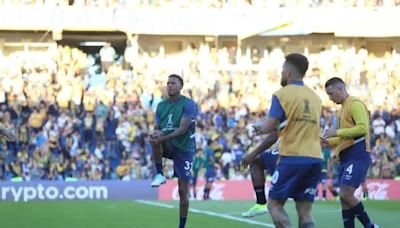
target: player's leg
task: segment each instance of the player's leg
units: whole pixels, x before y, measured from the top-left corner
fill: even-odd
[[[178,178],[178,189],[180,200],[179,208],[180,210],[179,214],[180,218],[179,224],[179,228],[184,228],[186,224],[187,214],[188,214],[189,202],[189,181],[185,180],[181,178]]]
[[[355,223],[354,222],[355,216],[352,214],[346,201],[346,197],[347,198],[344,193],[349,192],[345,189],[342,190],[342,187],[346,187],[341,185],[343,177],[344,171],[344,167],[346,167],[342,164],[339,165],[338,174],[338,178],[340,189],[339,194],[339,198],[341,203],[342,211],[342,218],[343,224],[345,228],[353,228],[355,227]]]
[[[326,180],[320,184],[322,184],[322,197],[323,201],[326,201],[327,197],[327,187]]]
[[[163,168],[162,161],[164,154],[164,150],[167,155],[168,158],[171,158],[170,153],[168,146],[169,145],[158,143],[153,143],[151,144],[152,150],[152,158],[156,168],[156,175],[155,175],[151,184],[152,187],[157,187],[166,182],[166,179],[163,174]]]
[[[251,217],[264,214],[267,213],[267,209],[266,205],[267,201],[265,195],[265,170],[264,165],[259,157],[253,161],[254,162],[250,164],[250,172],[252,183],[256,197],[256,204],[252,206],[249,210],[243,213],[242,214],[243,217]]]
[[[326,185],[324,189],[324,185],[326,182],[326,172],[322,171],[320,176],[319,183],[320,183],[322,188],[321,187],[322,191],[322,195],[321,199],[324,200],[326,200]],[[317,186],[315,197],[316,200],[320,200],[319,193],[320,192]]]
[[[321,163],[314,163],[312,164],[307,164],[301,165],[304,167],[299,170],[304,170],[302,174],[299,174],[297,179],[302,181],[298,182],[296,191],[293,197],[295,199],[298,218],[299,227],[304,228],[311,228],[316,227],[312,215],[312,205],[315,198],[315,195],[317,191],[317,186],[319,182],[324,182],[322,181],[325,177],[321,171],[322,165]]]
[[[364,181],[361,185],[363,194],[362,198],[363,200],[367,200],[369,198],[368,189],[366,181]]]
[[[180,207],[179,205],[180,210],[179,217],[180,217],[179,221],[179,228],[183,228],[185,227],[188,211],[189,203],[189,199],[190,179],[193,177],[191,172],[193,161],[193,154],[191,153],[174,150],[173,156],[174,166],[174,171],[178,179],[178,191],[180,198]]]
[[[340,200],[342,207],[342,214],[344,226],[346,228],[351,228],[355,227],[354,220],[356,214],[353,212],[358,211],[360,205],[363,209],[363,207],[361,203],[354,195],[354,193],[356,189],[354,187],[345,185],[341,185],[340,190]],[[370,220],[368,216],[367,217],[368,223],[370,223]]]
[[[251,165],[250,163],[250,171],[252,183],[253,186],[256,194],[257,202],[259,204],[265,204],[267,203],[265,195],[265,169],[263,164],[260,159],[256,159]]]
[[[206,177],[206,183],[204,188],[203,199],[203,200],[207,200],[210,199],[210,193],[212,186],[212,185],[214,181],[214,177],[210,176]]]
[[[312,206],[313,202],[309,201],[296,201],[296,208],[298,216],[299,226],[297,227],[302,228],[314,228],[315,226],[314,221],[312,215]]]
[[[354,193],[356,189],[355,187],[346,185],[342,185],[340,189],[340,201],[341,199],[343,217],[347,216],[354,219],[356,217],[363,225],[365,227],[369,228],[378,227],[377,225],[373,224],[373,223],[369,217],[369,216],[362,203],[359,199],[354,196]],[[351,226],[346,226],[346,224],[344,220],[345,227],[354,227],[354,222]]]
[[[276,168],[272,177],[270,189],[269,193],[268,206],[268,210],[274,223],[276,227],[291,227],[291,223],[287,213],[284,209],[285,202],[288,198],[292,197],[294,187],[293,183],[297,181],[296,174],[297,170],[292,168],[290,164],[284,164],[283,165],[281,161]]]
[[[364,161],[360,160],[358,161],[353,161],[344,163],[342,167],[343,167],[342,172],[343,173],[341,181],[340,192],[339,194],[342,207],[342,211],[343,221],[345,228],[350,227],[354,227],[354,220],[355,216],[365,227],[374,227],[373,223],[369,217],[362,203],[359,199],[354,196],[355,191],[359,186],[364,181],[368,170],[369,164],[368,160]]]
[[[207,200],[211,198],[209,196],[212,186],[212,185],[215,179],[215,171],[213,167],[209,168],[207,168],[205,175],[206,183],[204,188],[203,199],[203,200]]]
[[[192,178],[191,181],[191,185],[193,193],[194,200],[195,199],[197,198],[197,194],[196,190],[197,184],[198,173],[194,173]]]
[[[291,227],[291,223],[288,215],[284,209],[284,207],[285,201],[277,200],[276,200],[269,198],[268,209],[274,223],[275,227],[280,228],[282,228]]]
[[[317,185],[320,179],[322,164],[317,160],[313,163],[305,163],[303,164],[293,163],[292,158],[286,158],[282,157],[272,177],[271,186],[269,194],[268,207],[270,213],[276,227],[290,227],[290,221],[287,214],[284,209],[284,203],[289,198],[293,198],[297,202],[307,201],[311,203],[314,201]],[[304,224],[305,227],[313,227],[313,224],[311,214],[311,209],[306,203],[302,204],[300,202],[299,206],[301,214],[299,214],[300,224]]]
[[[210,187],[209,187],[210,185],[207,177],[206,176],[206,181],[203,192],[203,200],[207,200],[209,196]]]
[[[320,181],[322,188],[322,199],[324,202],[327,198],[327,174],[326,170],[323,170],[321,173]]]

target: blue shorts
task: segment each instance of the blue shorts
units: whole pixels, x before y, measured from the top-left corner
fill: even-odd
[[[317,185],[320,179],[322,166],[322,160],[318,159],[308,158],[306,159],[311,159],[310,162],[304,163],[291,163],[289,160],[295,157],[282,157],[272,177],[271,185],[269,193],[269,198],[276,200],[284,201],[288,199],[288,198],[292,198],[296,201],[309,201],[313,202],[314,200],[317,189]]]
[[[353,186],[351,187],[357,188],[365,181],[368,171],[369,168],[371,164],[371,159],[367,159],[363,160],[349,160],[342,163],[341,161],[338,174],[338,179],[340,183],[340,186],[344,185],[349,186]]]
[[[215,179],[215,172],[214,168],[207,168],[205,175],[207,182],[213,182]]]
[[[267,169],[268,173],[272,174],[274,171],[275,170],[277,161],[279,156],[279,152],[276,150],[267,150],[260,155],[260,160],[261,160],[263,164],[265,169]]]
[[[325,184],[327,180],[327,173],[325,170],[321,172],[320,178],[319,182],[320,180],[320,183]]]
[[[165,143],[163,147],[163,157],[174,160],[173,161],[174,165],[173,164],[174,170],[174,176],[178,177],[178,178],[189,182],[192,178],[192,168],[193,164],[194,150],[192,151],[181,151],[179,150],[169,143]]]
[[[361,143],[357,143],[361,145],[355,145],[341,152],[340,153],[340,162],[338,172],[338,179],[341,187],[342,185],[351,186],[357,188],[364,182],[368,172],[368,170],[372,162],[371,160],[370,153],[360,148],[362,145]]]
[[[195,173],[194,171],[193,174],[190,180],[190,182],[192,185],[196,185],[197,184],[198,172]]]

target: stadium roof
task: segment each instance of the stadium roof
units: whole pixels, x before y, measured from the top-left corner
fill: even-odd
[[[256,8],[247,8],[241,9],[237,8],[219,9],[204,8],[200,9],[192,8],[187,9],[163,8],[149,8],[145,9],[137,8],[115,8],[65,7],[60,8],[32,7],[26,6],[22,7],[0,7],[0,30],[10,30],[21,31],[25,30],[44,31],[117,31],[136,34],[171,35],[195,35],[218,36],[238,36],[239,40],[254,36],[278,36],[305,35],[313,33],[329,33],[338,36],[365,37],[395,37],[400,36],[400,29],[398,29],[398,21],[400,21],[400,8],[387,8],[383,7],[375,9],[369,8],[267,8],[260,9]]]

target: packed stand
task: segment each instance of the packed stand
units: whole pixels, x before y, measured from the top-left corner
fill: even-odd
[[[77,179],[81,180],[120,179],[124,180],[149,178],[154,174],[151,159],[151,149],[146,135],[153,129],[155,108],[165,95],[166,76],[173,72],[181,73],[186,81],[183,93],[191,97],[198,103],[200,111],[197,120],[196,142],[198,149],[211,148],[214,156],[217,179],[240,179],[249,178],[248,173],[240,168],[240,158],[262,139],[253,135],[250,124],[265,115],[273,92],[279,88],[280,70],[285,54],[279,47],[272,50],[247,49],[242,53],[234,47],[217,49],[204,44],[197,48],[189,47],[179,54],[167,55],[163,47],[157,52],[144,53],[133,39],[123,54],[119,55],[111,45],[104,46],[97,55],[88,55],[78,49],[65,46],[51,46],[47,52],[31,51],[15,52],[7,56],[1,55],[0,90],[0,116],[2,124],[16,132],[19,140],[15,143],[2,144],[0,152],[0,179],[5,180],[21,179],[26,180],[58,180]],[[342,76],[349,86],[350,93],[361,97],[370,105],[373,161],[369,176],[375,178],[393,178],[400,175],[400,107],[398,103],[400,83],[400,55],[394,51],[378,58],[364,49],[341,49],[334,45],[331,49],[322,51],[318,54],[308,53],[311,65],[305,82],[318,92],[326,106],[321,116],[322,128],[336,125],[336,108],[324,93],[324,82],[333,75]],[[171,163],[165,163],[166,176],[172,177],[173,173]]]

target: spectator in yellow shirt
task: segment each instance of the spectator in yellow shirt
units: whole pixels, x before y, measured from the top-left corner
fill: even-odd
[[[127,175],[129,166],[126,164],[126,160],[122,159],[121,160],[120,164],[117,167],[116,171],[119,178],[121,179],[125,176]]]
[[[37,133],[42,127],[44,119],[44,117],[42,113],[41,114],[38,108],[35,108],[33,113],[30,115],[29,120],[29,126],[32,127],[33,131]]]

